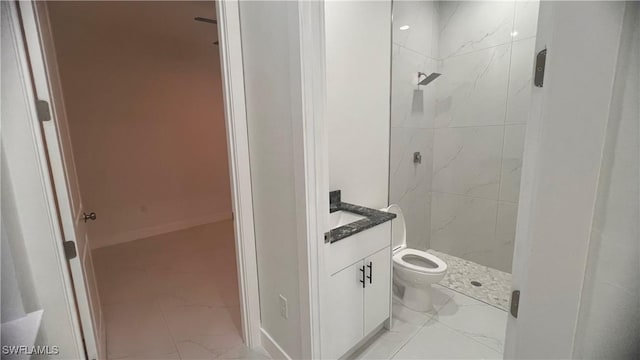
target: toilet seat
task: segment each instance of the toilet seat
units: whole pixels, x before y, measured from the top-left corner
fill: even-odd
[[[447,264],[436,256],[420,250],[407,248],[404,248],[397,251],[393,254],[393,259],[394,265],[413,271],[426,274],[441,274],[447,271]],[[408,256],[412,256],[420,258],[420,261],[428,262],[434,265],[434,268],[413,264],[404,258]]]

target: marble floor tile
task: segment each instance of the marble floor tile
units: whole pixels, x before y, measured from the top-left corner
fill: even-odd
[[[396,353],[393,357],[395,359],[502,359],[502,354],[435,320],[431,320],[421,328],[419,332]]]
[[[401,305],[398,301],[394,299],[392,310],[393,315],[392,320],[392,326],[390,330],[383,329],[373,338],[352,356],[357,359],[389,359],[410,339],[418,332],[425,323],[431,319],[435,312],[429,313],[423,313],[412,310]]]
[[[459,293],[451,291],[452,299],[443,307],[437,312],[437,321],[501,353],[503,352],[507,318],[507,312]]]
[[[254,360],[271,359],[267,352],[262,349],[258,349],[256,350],[247,348],[246,346],[237,346],[220,355],[218,359],[239,359]]]
[[[357,359],[448,359],[477,358],[496,359],[502,357],[502,349],[506,327],[506,313],[484,303],[441,286],[434,285],[434,310],[428,314],[410,310],[394,300],[393,313],[393,327],[389,330],[382,330],[351,357]]]
[[[232,221],[224,221],[95,250],[96,271],[107,332],[107,357],[111,359],[269,359],[267,352],[249,349],[242,343],[239,297],[233,228]]]
[[[213,341],[218,336],[226,335],[230,333],[239,332],[234,323],[229,309],[221,307],[197,306],[188,306],[176,306],[163,311],[168,326],[174,340],[179,341],[196,341],[207,345]],[[234,308],[233,311],[238,310]]]
[[[129,267],[130,268],[119,268],[115,267],[107,270],[96,269],[97,273],[96,276],[99,290],[101,305],[108,305],[122,303],[136,303],[152,301],[157,294],[156,290],[150,281],[147,271],[145,269]]]
[[[160,308],[145,302],[137,303],[120,303],[103,306],[106,327],[107,345],[107,356],[112,359],[127,357],[146,358],[159,358],[177,353],[177,349],[167,328]]]
[[[179,360],[181,359],[178,353],[170,353],[172,354],[154,355],[146,355],[128,356],[115,358],[111,358],[109,359],[118,360]]]

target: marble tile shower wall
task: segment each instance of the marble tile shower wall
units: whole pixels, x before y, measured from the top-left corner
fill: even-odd
[[[409,246],[421,249],[430,248],[507,272],[511,271],[523,146],[528,114],[537,20],[538,2],[448,1],[394,1],[394,15],[392,79],[391,158],[390,202],[401,204],[406,220]],[[417,87],[418,72],[427,73],[437,72],[443,75],[427,86]],[[423,162],[414,165],[413,152],[421,152]],[[403,25],[410,26],[405,30],[398,30]]]

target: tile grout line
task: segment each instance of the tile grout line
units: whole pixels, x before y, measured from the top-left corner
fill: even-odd
[[[503,46],[530,39],[536,37],[533,35],[521,38],[515,40],[512,38],[505,42],[494,45],[465,52],[446,56],[444,57],[439,57],[435,58],[431,56],[411,48],[403,44],[396,42],[392,42],[392,44],[411,52],[415,54],[429,59],[435,61],[443,61],[459,57],[476,53],[486,50],[493,49],[498,47]],[[513,26],[511,30],[513,32]]]
[[[158,307],[158,309],[162,318],[163,323],[172,342],[176,353],[179,359],[183,359],[178,349],[177,344],[167,320],[164,310],[162,306],[158,301],[158,296],[154,294],[152,304]],[[148,279],[151,279],[151,274],[150,276],[149,270],[146,265],[143,265],[143,269]]]
[[[453,297],[449,297],[449,298],[439,309],[422,324],[420,326],[407,340],[403,342],[399,349],[394,352],[389,359],[394,359],[397,354],[425,327],[427,323],[428,323],[432,320],[434,320],[434,318],[440,311],[443,308],[451,301],[452,301]],[[400,304],[400,306],[405,306],[401,304]]]
[[[513,126],[521,125],[522,126],[526,126],[526,123],[520,123],[505,122],[497,124],[477,124],[465,125],[443,126],[436,126],[432,127],[418,126],[392,125],[391,128],[394,129],[408,129],[429,130],[437,130],[458,129],[479,128],[490,127]]]
[[[439,284],[447,289],[455,292],[459,294],[486,305],[501,311],[507,312],[507,310],[485,301],[481,300],[469,295],[462,292],[456,289],[445,286],[446,285]]]
[[[489,349],[497,353],[502,355],[500,351],[493,348],[481,342],[459,330],[452,327],[436,319],[432,319],[436,322],[455,332],[460,335],[464,336],[464,337],[473,341],[483,346],[484,347]],[[487,304],[482,304],[485,305]]]
[[[500,351],[496,350],[485,344],[480,342],[475,339],[456,329],[434,318],[431,318],[440,324],[480,344],[500,354]],[[443,285],[440,285],[470,299],[478,303],[479,304],[472,304],[475,305],[488,306],[505,312],[506,316],[506,311],[498,308],[493,305],[487,303],[460,292],[454,289],[451,289]],[[451,296],[449,301],[446,302],[440,309],[437,313],[446,306],[449,302],[453,301],[453,296]],[[503,341],[503,347],[504,345],[504,339]]]
[[[473,196],[465,194],[451,192],[436,190],[432,190],[429,192],[433,193],[437,193],[441,194],[458,196],[481,200],[493,201],[497,201],[499,203],[507,203],[511,205],[516,205],[519,203],[515,202],[502,200],[483,197]]]

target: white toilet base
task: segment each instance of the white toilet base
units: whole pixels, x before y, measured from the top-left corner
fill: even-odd
[[[431,293],[431,286],[430,284],[425,287],[414,287],[404,286],[404,291],[401,297],[399,295],[399,299],[403,305],[410,309],[421,312],[427,312],[432,310],[433,308]]]

